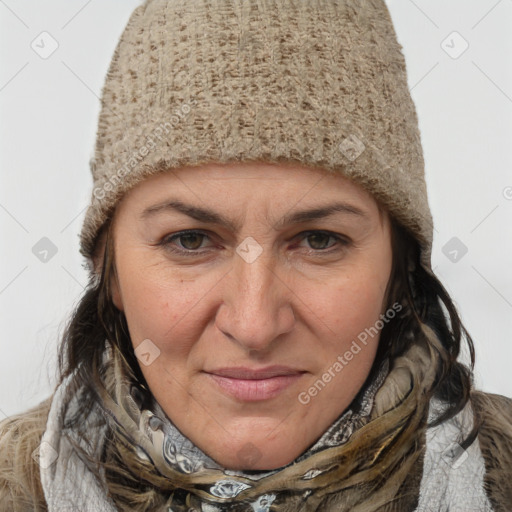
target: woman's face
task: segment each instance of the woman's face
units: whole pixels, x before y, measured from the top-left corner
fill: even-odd
[[[156,400],[179,430],[220,465],[233,469],[273,469],[288,464],[312,445],[347,407],[365,382],[373,363],[385,312],[385,294],[392,263],[389,220],[366,191],[343,177],[307,167],[258,163],[214,164],[175,170],[149,178],[127,193],[116,209],[114,223],[115,259],[118,283],[113,283],[113,303],[125,313],[130,334],[142,372]]]

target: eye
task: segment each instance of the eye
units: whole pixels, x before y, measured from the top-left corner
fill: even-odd
[[[184,255],[196,255],[205,251],[197,250],[201,248],[203,240],[208,237],[206,234],[200,231],[184,231],[164,238],[159,244],[169,251]],[[179,241],[179,244],[176,244],[175,241]]]
[[[337,250],[349,245],[350,242],[345,238],[339,235],[329,232],[316,230],[318,231],[312,231],[301,233],[302,237],[302,240],[307,240],[310,248],[315,252],[331,252],[330,249],[334,247]],[[334,243],[327,245],[330,239],[334,240]]]

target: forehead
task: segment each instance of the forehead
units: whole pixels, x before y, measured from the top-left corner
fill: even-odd
[[[120,203],[129,203],[143,209],[159,201],[163,201],[171,195],[176,198],[186,199],[190,202],[214,204],[227,209],[250,203],[254,207],[266,204],[275,208],[286,205],[289,209],[294,203],[313,204],[328,200],[342,199],[368,207],[378,207],[376,200],[361,186],[342,175],[322,168],[309,167],[301,164],[256,162],[231,162],[229,163],[213,163],[167,170],[148,177],[127,192]]]

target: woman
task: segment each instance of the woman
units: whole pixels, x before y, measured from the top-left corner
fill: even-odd
[[[327,1],[211,2],[149,0],[135,10],[117,47],[104,87],[95,158],[91,165],[95,185],[81,234],[81,251],[90,265],[90,283],[67,328],[60,352],[61,379],[55,393],[39,406],[1,424],[0,502],[3,510],[158,511],[509,511],[512,504],[512,400],[473,390],[471,368],[456,360],[465,342],[474,363],[472,343],[447,292],[431,270],[432,223],[426,192],[423,159],[415,109],[408,91],[404,60],[384,2]]]

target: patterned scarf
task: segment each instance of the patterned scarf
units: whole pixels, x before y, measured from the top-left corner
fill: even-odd
[[[57,389],[43,440],[49,447],[44,459],[50,462],[53,449],[57,455],[56,460],[41,470],[42,482],[50,512],[70,510],[111,512],[117,510],[159,510],[169,512],[244,512],[345,510],[370,512],[378,510],[407,510],[412,496],[417,495],[419,482],[410,477],[417,469],[424,445],[425,424],[428,413],[429,394],[437,368],[435,352],[418,342],[390,365],[386,360],[349,407],[308,450],[287,466],[267,472],[248,472],[225,470],[180,433],[148,391],[137,385],[123,373],[121,357],[112,349],[109,354],[104,390],[99,390],[101,398],[83,429],[87,436],[62,427],[80,405],[80,389],[74,389],[72,375]],[[107,484],[103,467],[99,471],[100,479],[95,478],[92,461],[106,460],[122,474],[139,483],[143,474],[146,493],[133,494],[132,506],[125,508],[108,496],[114,488],[110,479]],[[79,455],[79,446],[89,455],[89,460]],[[425,336],[434,336],[425,325]],[[415,489],[409,488],[409,481],[414,481]]]

